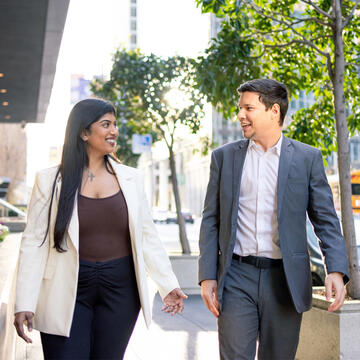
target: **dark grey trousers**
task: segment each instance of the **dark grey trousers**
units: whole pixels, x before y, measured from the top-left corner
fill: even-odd
[[[298,344],[302,315],[295,311],[286,282],[283,266],[273,268],[261,269],[249,264],[243,263],[233,259],[231,266],[226,276],[221,313],[218,319],[220,354],[221,360],[254,360],[256,352],[256,343],[259,339],[258,360],[291,360],[295,358],[296,351]]]

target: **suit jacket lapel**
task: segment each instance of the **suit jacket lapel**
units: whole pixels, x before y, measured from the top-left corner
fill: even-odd
[[[290,165],[292,160],[293,152],[293,147],[290,141],[285,137],[283,137],[283,141],[281,146],[281,150],[279,164],[278,179],[277,194],[278,199],[277,210],[277,214],[279,220],[280,214],[285,190],[287,183]]]
[[[237,217],[238,209],[239,194],[241,181],[241,177],[247,151],[248,146],[250,141],[246,141],[240,141],[238,146],[234,153],[233,166],[233,202],[232,215],[232,219],[234,222],[234,217]]]

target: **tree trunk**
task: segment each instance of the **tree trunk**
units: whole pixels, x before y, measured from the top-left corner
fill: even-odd
[[[179,231],[180,241],[182,249],[183,254],[190,254],[190,247],[187,236],[184,217],[182,215],[181,210],[181,206],[180,197],[177,179],[175,160],[175,156],[172,149],[169,147],[169,157],[172,183],[177,215],[177,218],[179,226]]]
[[[333,0],[333,6],[335,18],[335,26],[333,31],[335,48],[334,71],[330,76],[333,84],[334,101],[338,149],[338,166],[340,185],[341,213],[341,218],[344,236],[346,241],[347,253],[349,261],[349,270],[351,280],[348,287],[348,292],[351,297],[355,299],[360,298],[360,276],[358,262],[356,239],[354,224],[352,204],[352,194],[350,176],[349,131],[346,116],[344,88],[344,71],[345,67],[344,50],[344,44],[342,34],[342,25],[341,0]]]

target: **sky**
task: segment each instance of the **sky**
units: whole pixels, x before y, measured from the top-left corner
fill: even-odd
[[[70,100],[70,80],[71,74],[81,74],[90,79],[97,75],[109,76],[112,64],[112,55],[115,49],[120,46],[126,46],[129,38],[129,6],[130,0],[71,0],[69,7],[59,54],[52,93],[46,117],[44,124],[28,124],[26,128],[28,144],[27,161],[27,185],[32,186],[36,171],[49,166],[49,147],[61,147],[63,142],[66,123],[68,115],[71,109]],[[176,55],[197,56],[208,46],[210,28],[210,22],[209,15],[201,13],[200,9],[196,8],[195,0],[137,0],[138,6],[137,16],[138,36],[138,45],[142,52],[166,56]]]

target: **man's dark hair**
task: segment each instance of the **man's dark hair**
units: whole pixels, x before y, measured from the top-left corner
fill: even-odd
[[[278,104],[280,108],[280,125],[282,126],[284,122],[285,117],[288,107],[288,93],[287,89],[285,85],[277,81],[269,79],[255,79],[245,83],[240,86],[237,90],[239,94],[246,92],[255,92],[259,94],[259,101],[265,105],[266,110],[270,109],[274,104]]]

